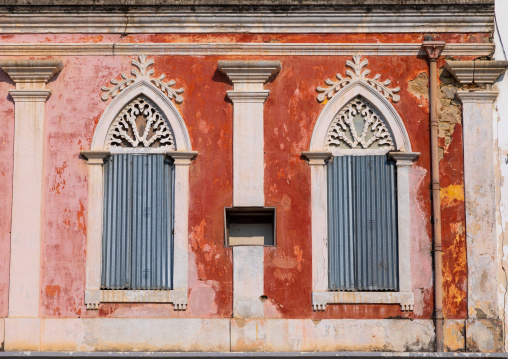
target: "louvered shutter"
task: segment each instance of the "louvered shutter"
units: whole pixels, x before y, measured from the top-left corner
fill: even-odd
[[[352,290],[359,291],[398,290],[397,224],[395,164],[384,156],[336,156],[328,166],[328,179],[329,261],[329,282],[330,290]]]
[[[102,286],[105,289],[172,289],[172,272],[173,244],[172,240],[173,226],[173,166],[165,160],[164,155],[119,154],[111,156],[104,167],[105,175],[103,253]]]

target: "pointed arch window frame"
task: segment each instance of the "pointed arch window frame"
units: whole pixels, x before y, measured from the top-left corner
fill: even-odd
[[[311,203],[312,243],[312,303],[314,311],[324,311],[329,304],[400,304],[403,311],[411,311],[414,307],[414,293],[412,288],[411,269],[410,200],[409,169],[420,154],[412,151],[408,135],[402,120],[393,106],[386,98],[364,80],[356,79],[336,93],[325,106],[319,116],[312,134],[309,150],[301,154],[306,157],[311,168]],[[328,214],[327,163],[332,156],[341,154],[339,149],[327,150],[325,146],[329,129],[336,116],[347,104],[358,96],[362,97],[370,103],[383,117],[392,135],[395,150],[388,152],[389,156],[395,160],[397,169],[397,202],[398,254],[399,290],[395,292],[371,292],[365,291],[351,292],[329,291],[328,260]],[[358,155],[364,155],[371,154],[371,150],[358,150]],[[353,153],[349,150],[342,153],[350,155]]]
[[[98,309],[100,303],[115,302],[173,303],[175,310],[185,310],[187,305],[188,287],[188,257],[189,175],[189,166],[198,153],[192,150],[189,135],[183,119],[178,110],[171,100],[146,78],[141,78],[121,91],[109,104],[101,117],[94,133],[90,151],[81,151],[81,155],[87,159],[88,169],[88,206],[86,256],[86,276],[85,305],[88,310]],[[102,254],[102,246],[104,194],[104,160],[113,153],[119,153],[123,151],[108,148],[108,140],[111,127],[123,109],[140,96],[144,96],[155,104],[165,117],[172,129],[175,143],[175,151],[165,151],[165,155],[172,158],[174,166],[174,198],[175,202],[174,225],[174,251],[173,290],[101,290]],[[142,150],[132,152],[146,152]]]

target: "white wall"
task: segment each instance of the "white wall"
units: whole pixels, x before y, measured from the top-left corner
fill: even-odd
[[[495,86],[500,92],[496,103],[493,128],[494,128],[494,146],[497,139],[498,166],[499,170],[496,174],[497,180],[497,197],[499,205],[497,232],[499,240],[499,246],[498,250],[501,255],[500,262],[500,268],[498,273],[499,281],[499,295],[500,311],[501,315],[504,320],[505,346],[505,352],[508,348],[508,316],[505,309],[508,308],[507,283],[508,269],[508,77],[506,73],[498,79]],[[505,54],[508,50],[508,21],[505,20],[508,16],[508,0],[496,0],[496,17],[498,21],[494,37],[496,48],[494,59],[499,61],[503,61],[507,60],[503,51],[501,40],[503,41],[504,49]]]

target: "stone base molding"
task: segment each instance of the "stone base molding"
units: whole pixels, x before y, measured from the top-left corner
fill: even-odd
[[[122,352],[258,352],[311,352],[360,351],[424,352],[432,351],[434,343],[434,329],[432,320],[382,319],[377,320],[335,319],[312,320],[308,319],[265,319],[225,318],[221,319],[145,318],[88,318],[42,319],[8,318],[6,322],[5,351],[32,351],[103,352],[115,351]]]

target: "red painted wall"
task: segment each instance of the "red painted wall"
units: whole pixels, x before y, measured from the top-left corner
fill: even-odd
[[[280,60],[283,69],[274,80],[266,85],[271,94],[265,104],[265,205],[277,207],[277,248],[265,248],[265,304],[267,316],[281,318],[382,318],[400,316],[415,318],[431,318],[433,307],[431,240],[430,163],[428,101],[408,92],[408,82],[428,70],[424,56],[367,56],[372,74],[378,73],[400,88],[401,101],[393,105],[404,121],[414,151],[422,154],[411,171],[412,199],[412,253],[413,287],[417,288],[415,312],[402,314],[398,305],[329,305],[325,312],[313,312],[311,304],[311,247],[310,170],[300,153],[307,150],[316,120],[324,105],[316,101],[316,87],[323,86],[325,79],[345,71],[345,63],[351,56],[327,56],[231,57],[151,56],[155,61],[155,75],[164,74],[185,89],[183,104],[178,106],[189,132],[193,149],[200,153],[190,169],[189,261],[189,305],[186,311],[174,312],[171,304],[104,304],[99,311],[86,311],[84,306],[87,197],[87,164],[78,152],[89,149],[95,127],[108,104],[100,99],[100,88],[122,72],[129,73],[132,56],[60,56],[65,68],[46,86],[54,92],[47,103],[41,289],[41,313],[43,317],[137,316],[142,317],[230,317],[232,313],[232,250],[223,247],[223,206],[232,206],[232,104],[226,97],[226,91],[232,88],[226,77],[217,70],[217,60],[246,59]],[[311,35],[215,35],[136,35],[120,38],[114,35],[76,35],[2,36],[0,42],[110,42],[114,41],[133,42],[422,42],[421,34]],[[445,313],[449,318],[466,318],[466,301],[467,267],[465,262],[464,207],[462,199],[445,202],[443,206]],[[0,144],[0,194],[0,316],[7,315],[8,256],[10,223],[10,200],[12,172],[13,102],[5,93],[14,85],[3,72],[0,79],[0,110],[4,119]],[[457,124],[441,165],[442,186],[463,185],[461,126]],[[452,42],[488,42],[488,34],[442,34],[437,38]]]

